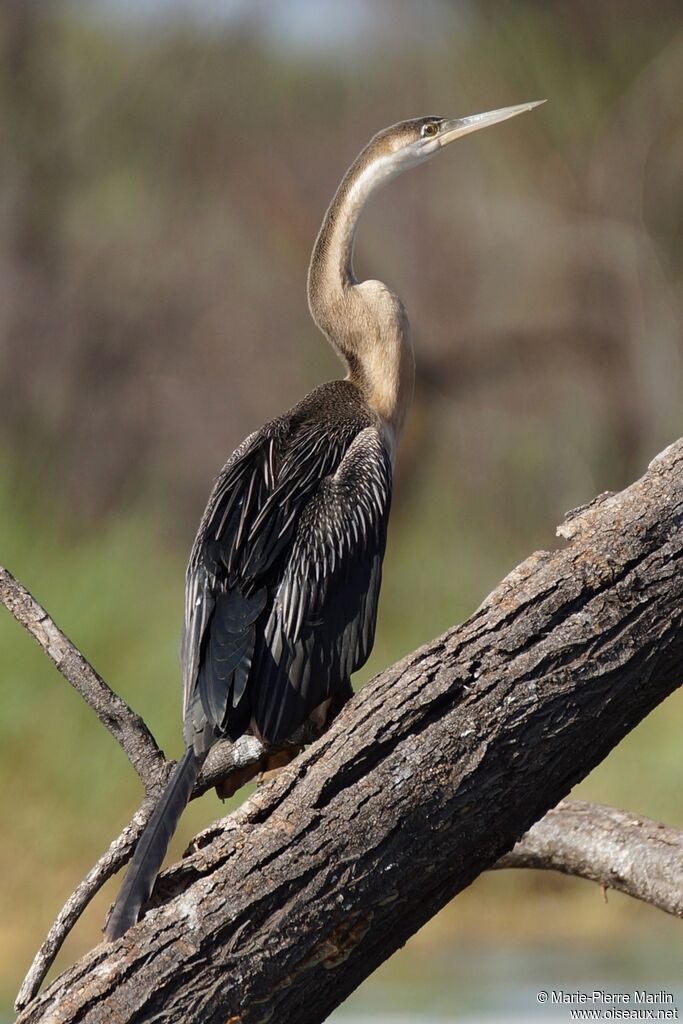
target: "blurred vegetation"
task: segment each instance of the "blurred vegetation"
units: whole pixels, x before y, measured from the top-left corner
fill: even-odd
[[[536,547],[550,546],[565,510],[635,478],[654,454],[681,433],[683,222],[683,20],[678,2],[587,2],[376,3],[372,20],[349,8],[343,45],[332,46],[324,24],[343,4],[310,5],[310,24],[300,39],[278,40],[268,26],[280,4],[245,6],[240,18],[206,27],[186,19],[125,23],[83,7],[3,0],[0,14],[0,559],[29,587],[115,689],[142,714],[170,755],[181,749],[176,653],[185,559],[214,474],[241,437],[340,370],[308,318],[305,295],[306,262],[321,215],[344,169],[372,132],[393,121],[427,112],[457,115],[547,96],[547,106],[456,148],[387,188],[366,216],[359,243],[358,270],[391,283],[410,309],[419,363],[416,402],[402,446],[376,650],[358,682],[470,613],[501,576]],[[120,751],[8,615],[0,617],[4,714],[0,720],[6,840],[0,853],[5,906],[0,925],[0,1002],[7,1002],[58,907],[135,807],[139,788]],[[626,929],[633,940],[618,962],[644,985],[652,948],[683,949],[676,921],[616,896],[605,906],[594,887],[548,876],[507,873],[481,879],[380,974],[379,986],[424,974],[436,955],[468,944],[618,950]],[[581,794],[682,825],[681,701],[676,696],[638,728],[580,789]],[[69,942],[65,960],[96,942],[110,886]],[[187,814],[174,851],[222,808],[209,796]]]

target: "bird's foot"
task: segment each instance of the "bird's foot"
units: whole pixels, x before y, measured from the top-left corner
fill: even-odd
[[[259,784],[265,782],[270,781],[300,753],[303,747],[296,747],[278,751],[264,758],[263,769],[257,781]]]
[[[242,769],[232,772],[215,787],[217,795],[223,800],[228,799],[234,795],[241,787],[254,780],[259,784],[275,777],[280,770],[291,762],[303,748],[303,746],[290,747],[265,755],[258,761]]]

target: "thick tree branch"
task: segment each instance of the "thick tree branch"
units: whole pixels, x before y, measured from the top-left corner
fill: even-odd
[[[683,833],[651,820],[609,807],[574,800],[564,801],[550,811],[525,834],[512,850],[496,863],[495,868],[525,868],[550,869],[596,882],[604,888],[614,889],[655,906],[675,916],[683,917]]]
[[[376,678],[343,712],[327,734],[251,799],[244,809],[200,836],[194,852],[162,877],[153,897],[156,909],[116,944],[102,945],[64,974],[20,1016],[21,1023],[53,1020],[95,1022],[106,1012],[108,1024],[120,1024],[154,1014],[185,1021],[320,1021],[381,962],[454,895],[511,848],[522,833],[582,779],[635,724],[680,683],[683,660],[683,441],[661,454],[644,478],[619,495],[606,495],[573,515],[560,531],[571,543],[559,552],[535,554],[508,576],[471,619]]]
[[[5,569],[0,566],[0,601],[30,634],[55,665],[57,669],[93,710],[102,723],[120,745],[148,791],[157,786],[164,763],[163,755],[143,720],[110,688],[29,592]]]

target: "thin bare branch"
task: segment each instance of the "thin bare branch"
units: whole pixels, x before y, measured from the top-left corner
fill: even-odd
[[[143,721],[110,689],[25,588],[4,569],[0,569],[0,598],[37,641],[65,676],[92,707],[95,697],[101,709],[103,695],[124,708],[121,733],[115,733],[108,718],[95,707],[98,717],[120,742],[143,781],[147,795],[136,814],[67,900],[38,951],[17,995],[16,1008],[21,1010],[35,996],[67,936],[91,901],[111,877],[127,863],[154,807],[160,787],[166,782],[175,763],[166,761]],[[217,744],[212,751],[194,789],[192,800],[218,785],[234,792],[261,771],[266,758],[275,754],[253,736],[243,736],[234,744],[227,741]],[[152,770],[147,769],[148,759],[144,760],[144,776],[119,737],[125,728],[125,739],[136,753],[139,749],[136,736],[149,738],[158,756]],[[279,749],[297,748],[317,738],[318,733],[312,726],[295,734],[289,745]],[[68,647],[68,659],[62,655],[62,647],[55,649],[55,635],[60,644]],[[99,690],[90,685],[93,680],[99,683]],[[225,786],[232,779],[233,787]]]
[[[78,920],[86,907],[107,881],[129,860],[137,841],[152,813],[155,805],[155,798],[151,795],[146,797],[131,821],[92,868],[66,902],[37,953],[17,995],[15,1006],[17,1011],[27,1005],[36,994],[67,936]]]
[[[683,917],[683,833],[652,820],[610,807],[578,801],[564,801],[550,811],[525,834],[512,850],[497,862],[496,868],[532,868],[553,870],[596,882],[606,889],[614,889],[655,906],[677,917]]]
[[[26,588],[16,580],[8,570],[0,566],[0,600],[16,619],[30,634],[55,665],[57,669],[93,710],[101,722],[120,745],[148,791],[157,785],[164,763],[163,754],[144,722],[104,681]]]
[[[129,861],[137,842],[155,806],[159,787],[165,782],[174,766],[174,761],[162,762],[155,778],[153,787],[150,783],[147,795],[135,815],[79,884],[62,908],[35,957],[20,988],[15,1005],[18,1011],[26,1006],[36,994],[66,938],[88,905],[110,878],[114,875]],[[195,799],[211,788],[235,775],[239,776],[254,767],[256,775],[267,752],[261,742],[253,737],[245,736],[233,744],[226,742],[219,744],[213,749],[197,783],[191,799]]]

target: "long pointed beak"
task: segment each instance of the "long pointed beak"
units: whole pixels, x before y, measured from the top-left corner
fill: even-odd
[[[503,108],[462,118],[453,119],[443,123],[438,138],[440,145],[444,146],[465,135],[508,119],[530,110],[547,101],[541,100]]]

